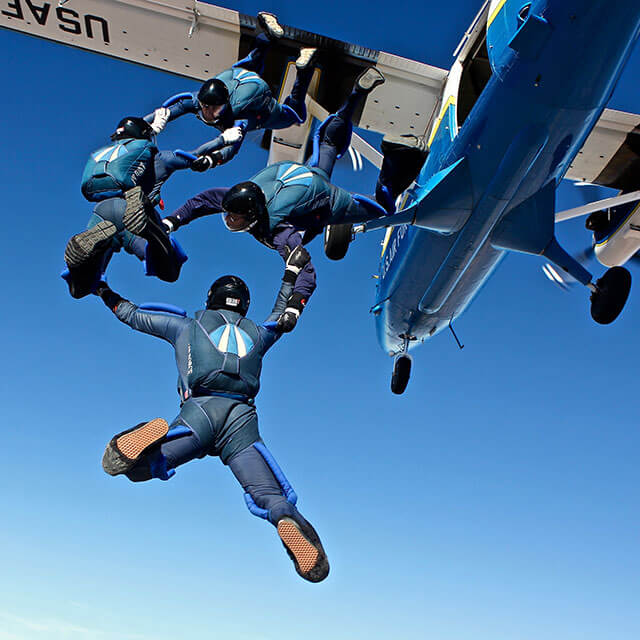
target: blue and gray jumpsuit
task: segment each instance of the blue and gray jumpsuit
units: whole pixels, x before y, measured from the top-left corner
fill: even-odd
[[[122,300],[113,309],[118,319],[138,331],[161,338],[173,346],[179,374],[178,389],[181,400],[181,410],[171,424],[168,435],[147,453],[127,475],[133,482],[152,478],[169,479],[177,467],[196,458],[218,455],[224,464],[228,465],[246,492],[245,500],[251,512],[270,521],[274,526],[283,515],[305,523],[295,506],[295,495],[260,437],[254,399],[259,390],[262,359],[282,334],[276,328],[276,320],[284,310],[292,289],[292,284],[283,282],[271,314],[263,324],[258,325],[236,312],[223,309],[198,311],[193,318],[173,313],[144,310],[131,302]]]
[[[314,154],[305,165],[287,161],[270,165],[250,179],[264,191],[267,205],[268,218],[261,221],[249,231],[254,237],[267,246],[277,250],[284,259],[291,249],[310,240],[323,230],[326,225],[362,222],[387,215],[386,210],[372,199],[351,193],[331,183],[330,178],[336,161],[348,148],[351,136],[351,104],[349,109],[343,109],[329,117],[320,127],[314,139]],[[222,212],[222,200],[229,188],[213,188],[202,192],[191,198],[172,214],[181,226],[201,217]],[[317,286],[314,266],[309,262],[299,275],[294,289],[307,300]]]
[[[229,93],[229,102],[216,122],[209,122],[203,119],[197,93],[185,92],[168,98],[162,105],[170,110],[169,122],[186,114],[195,114],[203,123],[216,128],[221,131],[234,127],[241,127],[244,133],[259,129],[284,129],[296,124],[300,124],[306,120],[305,98],[314,71],[313,67],[297,71],[296,79],[290,94],[281,105],[273,96],[270,88],[260,76],[264,69],[265,58],[270,42],[264,34],[260,34],[256,39],[255,47],[249,55],[215,77],[225,83]],[[200,153],[219,152],[219,164],[226,163],[236,155],[240,148],[242,140],[226,146],[221,134],[209,142],[200,147]],[[146,115],[144,119],[151,123],[154,117],[153,113]]]
[[[87,225],[88,230],[103,221],[109,221],[115,225],[117,232],[113,238],[111,244],[104,253],[100,272],[104,274],[113,254],[123,249],[128,253],[135,255],[138,259],[145,262],[145,268],[148,275],[155,275],[152,256],[148,250],[147,241],[140,237],[134,235],[125,229],[123,220],[126,208],[126,201],[123,194],[102,200],[96,204]],[[163,185],[175,171],[189,168],[193,161],[193,157],[202,152],[199,148],[189,152],[163,150],[155,152],[152,159],[144,168],[138,181],[139,185],[152,204],[156,205],[161,202],[160,190]],[[176,252],[177,259],[181,264],[186,260],[186,256],[176,242],[172,239],[170,240]],[[114,149],[117,145],[122,145],[127,140],[121,140],[113,144]],[[156,213],[159,222],[161,217]]]

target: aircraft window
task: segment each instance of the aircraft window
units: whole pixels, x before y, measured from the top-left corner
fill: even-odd
[[[462,126],[489,80],[492,74],[492,70],[489,60],[486,42],[486,30],[483,30],[479,36],[475,46],[463,64],[463,68],[458,95],[458,106],[457,110],[458,118],[458,126]]]

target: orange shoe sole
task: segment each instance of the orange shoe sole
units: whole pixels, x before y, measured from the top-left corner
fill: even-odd
[[[146,448],[164,437],[168,433],[169,427],[167,421],[161,418],[157,418],[148,422],[140,427],[121,436],[116,441],[116,447],[121,454],[131,460],[136,460]]]
[[[299,569],[302,574],[306,574],[316,565],[319,554],[318,550],[307,540],[296,525],[292,519],[284,518],[278,522],[277,528],[278,534],[284,544],[294,556],[298,565]]]

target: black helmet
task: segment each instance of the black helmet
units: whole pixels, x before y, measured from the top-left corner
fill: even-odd
[[[206,303],[206,309],[226,309],[237,312],[244,316],[246,315],[250,304],[250,293],[248,288],[244,281],[237,276],[227,275],[217,279],[211,286],[208,292]]]
[[[224,224],[233,232],[247,231],[254,226],[261,219],[268,215],[265,196],[259,185],[249,181],[237,184],[227,192],[222,202]]]
[[[144,139],[151,140],[154,132],[150,125],[143,118],[129,116],[122,119],[118,124],[115,131],[111,136],[111,140],[114,141],[127,138]]]
[[[229,92],[224,82],[216,78],[212,78],[203,83],[198,93],[198,100],[201,104],[213,106],[222,105],[226,105],[229,100]]]

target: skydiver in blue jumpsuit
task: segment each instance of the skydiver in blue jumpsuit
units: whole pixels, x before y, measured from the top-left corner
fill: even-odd
[[[314,71],[312,63],[316,50],[312,48],[302,48],[296,62],[297,74],[291,93],[280,105],[274,97],[268,85],[260,76],[264,69],[265,58],[271,43],[283,37],[284,31],[273,14],[262,12],[258,14],[258,22],[263,31],[256,39],[254,48],[248,56],[203,84],[197,93],[181,93],[166,100],[162,106],[167,119],[171,121],[186,114],[194,114],[203,122],[220,130],[221,134],[200,148],[206,151],[210,168],[227,162],[237,154],[247,132],[259,129],[282,129],[305,122],[307,116],[305,99]],[[149,122],[157,115],[157,111],[145,117]]]
[[[63,275],[74,298],[80,298],[89,294],[101,279],[113,254],[123,249],[145,262],[147,274],[172,282],[177,279],[182,265],[187,258],[180,247],[169,235],[154,208],[160,201],[160,189],[174,171],[190,168],[197,171],[205,170],[208,164],[203,165],[201,159],[193,158],[203,153],[201,148],[189,153],[179,151],[160,151],[151,140],[165,126],[161,116],[151,126],[141,118],[127,117],[122,119],[111,138],[114,144],[100,149],[92,154],[83,177],[83,193],[88,200],[96,203],[86,231],[72,236],[67,245],[64,258],[69,270]]]
[[[271,314],[263,324],[258,325],[245,317],[250,303],[249,291],[243,281],[234,276],[225,276],[214,282],[208,293],[205,310],[197,312],[194,318],[187,317],[185,312],[163,305],[151,311],[123,299],[104,283],[99,284],[96,292],[121,321],[138,331],[159,337],[173,346],[179,374],[178,389],[181,400],[180,412],[170,425],[159,418],[138,425],[114,436],[107,446],[103,459],[103,469],[111,475],[123,474],[136,483],[154,478],[168,480],[179,466],[196,458],[218,456],[231,470],[245,490],[245,501],[251,513],[267,520],[274,525],[300,576],[310,582],[319,582],[329,574],[329,563],[317,533],[296,508],[297,497],[260,437],[254,399],[259,390],[262,359],[287,327],[285,307],[298,274],[310,258],[304,247],[297,247],[287,258],[282,284]]]
[[[265,245],[276,250],[284,257],[291,249],[308,241],[323,230],[326,225],[363,221],[387,215],[386,209],[376,202],[365,197],[354,195],[330,182],[330,177],[337,159],[348,150],[352,131],[351,119],[356,108],[373,89],[384,82],[384,76],[373,67],[364,71],[357,79],[351,94],[338,112],[330,116],[319,128],[314,140],[314,154],[305,165],[287,161],[268,166],[252,178],[231,188],[213,188],[196,195],[165,219],[165,224],[173,231],[197,218],[223,212],[224,223],[232,232],[247,231]],[[289,304],[290,309],[299,315],[316,286],[315,270],[309,262],[296,282]]]

